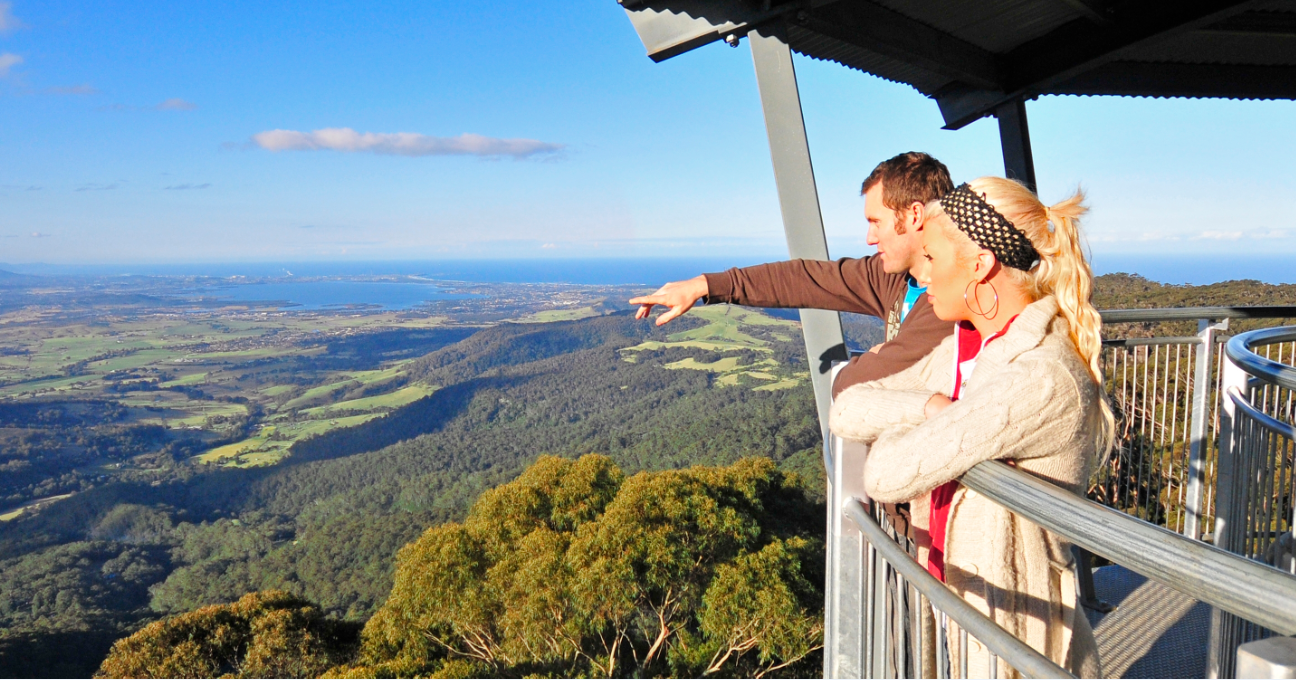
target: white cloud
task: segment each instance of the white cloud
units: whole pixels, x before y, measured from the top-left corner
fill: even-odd
[[[0,34],[12,32],[17,29],[25,27],[24,23],[12,15],[12,3],[8,2],[0,2]]]
[[[455,137],[438,137],[412,133],[359,133],[349,128],[329,128],[306,132],[287,130],[270,130],[253,135],[252,142],[259,147],[271,151],[308,150],[331,150],[343,152],[366,152],[384,155],[419,156],[454,155],[472,155],[482,157],[510,156],[516,159],[553,154],[562,150],[565,145],[526,139],[501,139],[466,133]]]
[[[24,59],[19,55],[11,53],[0,53],[0,77],[7,77],[11,68],[16,65],[23,63]]]
[[[114,182],[109,184],[95,183],[90,183],[79,186],[75,190],[76,192],[97,191],[103,191],[114,190],[118,188],[119,184],[120,183]]]
[[[170,98],[156,105],[154,108],[160,111],[190,111],[195,110],[199,107],[193,103],[180,98]]]
[[[64,95],[89,95],[98,94],[99,90],[88,84],[83,84],[72,86],[57,86],[49,87],[44,90],[45,94]]]
[[[184,184],[172,185],[164,187],[165,190],[199,190],[206,189],[213,185],[211,183],[191,184]]]
[[[1240,240],[1243,236],[1243,232],[1239,231],[1203,231],[1192,237],[1195,240]]]

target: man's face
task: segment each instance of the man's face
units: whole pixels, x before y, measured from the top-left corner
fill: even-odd
[[[877,183],[865,193],[865,214],[868,224],[867,243],[877,247],[878,254],[882,259],[884,271],[890,274],[902,274],[911,273],[919,263],[919,257],[921,246],[921,231],[916,228],[907,228],[903,234],[896,234],[897,219],[895,211],[883,204],[883,183]]]

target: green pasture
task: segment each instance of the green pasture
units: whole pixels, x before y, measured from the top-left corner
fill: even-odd
[[[335,391],[344,389],[356,382],[349,378],[340,380],[322,385],[309,389],[302,394],[283,404],[280,410],[291,410],[299,408],[315,400],[322,398]]]
[[[301,439],[326,432],[330,430],[358,425],[381,415],[374,413],[344,417],[319,419],[263,426],[257,434],[245,440],[215,448],[191,459],[199,463],[238,467],[275,464],[285,456],[293,443]]]
[[[87,368],[96,372],[105,373],[116,371],[131,370],[155,366],[173,360],[177,355],[176,351],[161,349],[151,349],[138,351],[128,355],[119,357],[114,357],[90,363]]]
[[[810,376],[807,374],[799,374],[796,376],[783,379],[777,382],[764,385],[753,388],[753,391],[775,391],[794,388],[802,384]]]
[[[0,397],[10,397],[28,394],[68,391],[80,385],[89,385],[99,381],[101,377],[94,375],[87,375],[83,376],[63,377],[52,378],[10,385],[0,388]]]
[[[364,371],[339,372],[331,382],[311,388],[281,406],[280,410],[291,410],[300,408],[335,391],[347,388],[355,383],[363,385],[368,385],[399,377],[403,372],[402,365],[409,362],[405,361],[387,369]],[[377,399],[388,395],[378,395],[367,399]],[[410,399],[406,403],[427,395],[421,395]]]
[[[573,321],[598,316],[599,312],[592,306],[573,309],[563,309],[547,310],[509,320],[515,323],[544,323],[562,321]]]
[[[735,306],[707,306],[694,308],[688,315],[707,321],[706,325],[669,335],[667,341],[650,341],[622,350],[624,360],[634,362],[633,352],[671,347],[696,348],[711,351],[722,351],[742,349],[769,351],[768,342],[754,337],[743,331],[743,326],[756,326],[795,329],[797,325],[792,322],[774,318],[759,312],[748,310]]]
[[[394,409],[416,401],[433,393],[437,388],[417,383],[389,393],[340,402],[328,405],[307,409],[301,412],[316,418],[330,412],[347,411],[369,411]]]
[[[208,372],[200,372],[191,374],[169,381],[160,384],[159,387],[165,388],[172,387],[197,385],[206,382],[209,374]]]
[[[662,367],[674,370],[680,369],[701,370],[712,372],[726,373],[739,368],[739,357],[725,357],[711,363],[704,363],[697,361],[693,356],[682,360],[666,364]]]
[[[6,522],[15,519],[30,510],[36,510],[60,500],[71,497],[73,493],[68,493],[60,495],[51,496],[30,501],[16,508],[0,513],[0,522]]]
[[[701,370],[720,374],[714,384],[723,387],[731,387],[740,385],[742,376],[764,381],[776,381],[771,384],[758,386],[756,390],[782,389],[799,384],[799,380],[792,378],[783,380],[778,376],[761,368],[776,370],[780,366],[775,360],[768,358],[746,366],[740,365],[738,357],[724,357],[710,363],[699,362],[694,358],[690,357],[682,360],[666,364],[662,367],[673,370]],[[791,384],[783,384],[790,380]]]

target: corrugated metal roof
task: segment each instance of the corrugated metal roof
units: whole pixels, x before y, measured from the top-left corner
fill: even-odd
[[[1156,44],[1122,53],[1123,60],[1207,65],[1212,64],[1262,65],[1296,65],[1296,36],[1275,36],[1259,34],[1225,33],[1194,31]]]
[[[929,97],[950,83],[949,79],[906,62],[884,56],[860,47],[793,25],[788,28],[789,45],[796,51],[814,59],[830,61],[871,74],[890,81],[909,85]]]
[[[992,52],[1005,52],[1026,42],[1043,36],[1067,22],[1083,18],[1085,14],[1063,0],[949,0],[938,2],[927,0],[877,0],[877,4],[885,6],[911,18]]]
[[[1112,95],[1296,99],[1296,0],[620,0],[655,16],[692,16],[675,43],[670,35],[653,37],[660,59],[726,35],[773,23],[784,26],[791,48],[813,59],[828,60],[896,82],[904,83],[937,100],[948,127],[961,127],[1008,102],[1048,94],[1108,94]]]

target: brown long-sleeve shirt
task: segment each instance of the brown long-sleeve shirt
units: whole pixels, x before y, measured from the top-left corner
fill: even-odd
[[[887,340],[876,353],[865,353],[851,359],[838,375],[833,387],[834,396],[847,387],[889,376],[911,366],[931,352],[942,340],[953,332],[955,324],[938,318],[926,296],[921,296],[901,322],[900,315],[907,289],[907,275],[886,274],[879,256],[862,258],[843,258],[834,262],[813,260],[792,260],[705,274],[708,285],[707,303],[727,302],[747,306],[783,308],[811,308],[864,314],[883,319],[887,325]]]

